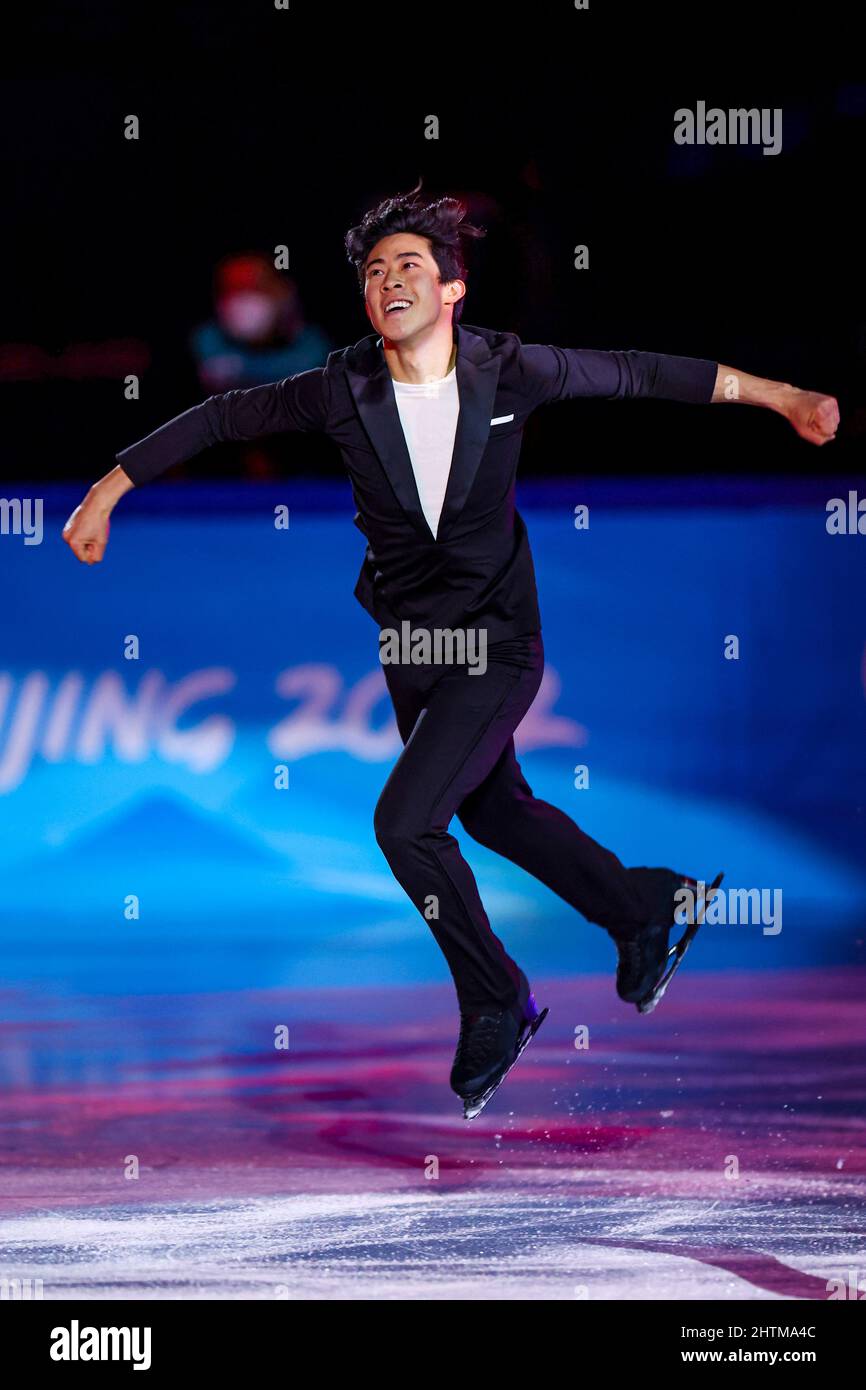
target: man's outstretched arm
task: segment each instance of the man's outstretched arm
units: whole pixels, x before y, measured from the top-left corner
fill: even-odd
[[[539,344],[521,345],[520,358],[525,388],[536,406],[560,400],[582,397],[599,397],[612,400],[651,398],[698,404],[732,401],[763,406],[783,415],[803,438],[820,445],[834,438],[839,422],[838,403],[834,397],[751,375],[711,360],[632,350],[571,349]]]
[[[172,466],[195,456],[207,447],[223,441],[250,440],[285,431],[324,431],[327,417],[328,395],[323,368],[315,368],[280,381],[246,389],[237,389],[211,397],[164,424],[143,439],[116,454],[117,466],[94,483],[64,526],[62,536],[79,560],[89,565],[102,560],[108,540],[110,514],[121,497],[132,488],[153,480]]]

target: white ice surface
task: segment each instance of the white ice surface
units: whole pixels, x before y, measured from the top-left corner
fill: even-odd
[[[761,1268],[784,1266],[812,1277],[801,1297],[827,1297],[814,1283],[866,1268],[866,1225],[857,1201],[815,1202],[795,1197],[744,1202],[494,1193],[438,1193],[431,1186],[417,1193],[257,1197],[231,1201],[140,1205],[75,1211],[42,1211],[0,1220],[0,1278],[41,1279],[44,1299],[568,1300],[773,1300],[784,1296],[762,1285]],[[754,1275],[745,1277],[704,1261],[703,1252],[723,1261],[747,1252],[755,1259]]]

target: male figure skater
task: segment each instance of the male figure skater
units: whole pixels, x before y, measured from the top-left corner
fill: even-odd
[[[651,397],[696,403],[725,401],[727,381],[736,383],[735,399],[782,413],[803,438],[820,445],[833,438],[840,418],[835,398],[742,373],[708,360],[633,351],[606,351],[523,344],[515,334],[459,324],[466,288],[463,239],[484,234],[467,223],[457,200],[423,201],[418,188],[375,206],[345,237],[374,333],[328,357],[326,365],[270,384],[211,396],[116,455],[119,465],[94,484],[64,527],[64,537],[80,561],[98,563],[105,553],[110,512],[120,496],[220,440],[252,440],[278,431],[324,432],[339,445],[358,507],[355,523],[368,541],[355,595],[381,628],[431,635],[435,629],[481,633],[486,643],[486,668],[430,662],[383,665],[404,748],[374,809],[375,835],[397,880],[428,923],[453,975],[462,1023],[450,1083],[471,1119],[488,1100],[542,1020],[526,977],[491,929],[471,870],[448,826],[455,814],[470,835],[533,874],[611,936],[618,950],[617,994],[644,1013],[656,1004],[698,923],[669,951],[677,890],[697,883],[668,868],[627,868],[557,808],[534,797],[515,758],[513,734],[539,690],[545,660],[529,536],[513,501],[523,428],[533,409],[575,397]]]

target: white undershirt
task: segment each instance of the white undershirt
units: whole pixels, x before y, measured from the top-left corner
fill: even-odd
[[[392,378],[397,406],[423,512],[432,533],[436,537],[451,466],[459,411],[456,365],[444,378],[420,384],[400,382]]]

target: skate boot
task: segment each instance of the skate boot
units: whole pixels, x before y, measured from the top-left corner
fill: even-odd
[[[547,1015],[547,1008],[539,1011],[527,984],[522,992],[524,1003],[517,1002],[509,1007],[494,1006],[473,1012],[461,1011],[460,1033],[450,1078],[451,1087],[464,1103],[464,1118],[473,1119],[479,1114],[513,1066]]]
[[[721,871],[706,889],[706,895],[700,898],[698,880],[683,876],[677,888],[687,888],[692,892],[695,905],[694,918],[674,947],[669,946],[670,931],[675,926],[673,907],[670,922],[648,924],[630,936],[612,935],[618,950],[616,985],[618,996],[626,1002],[634,1003],[641,1014],[651,1012],[658,1004],[704,919],[705,909],[718,889],[723,877]]]

